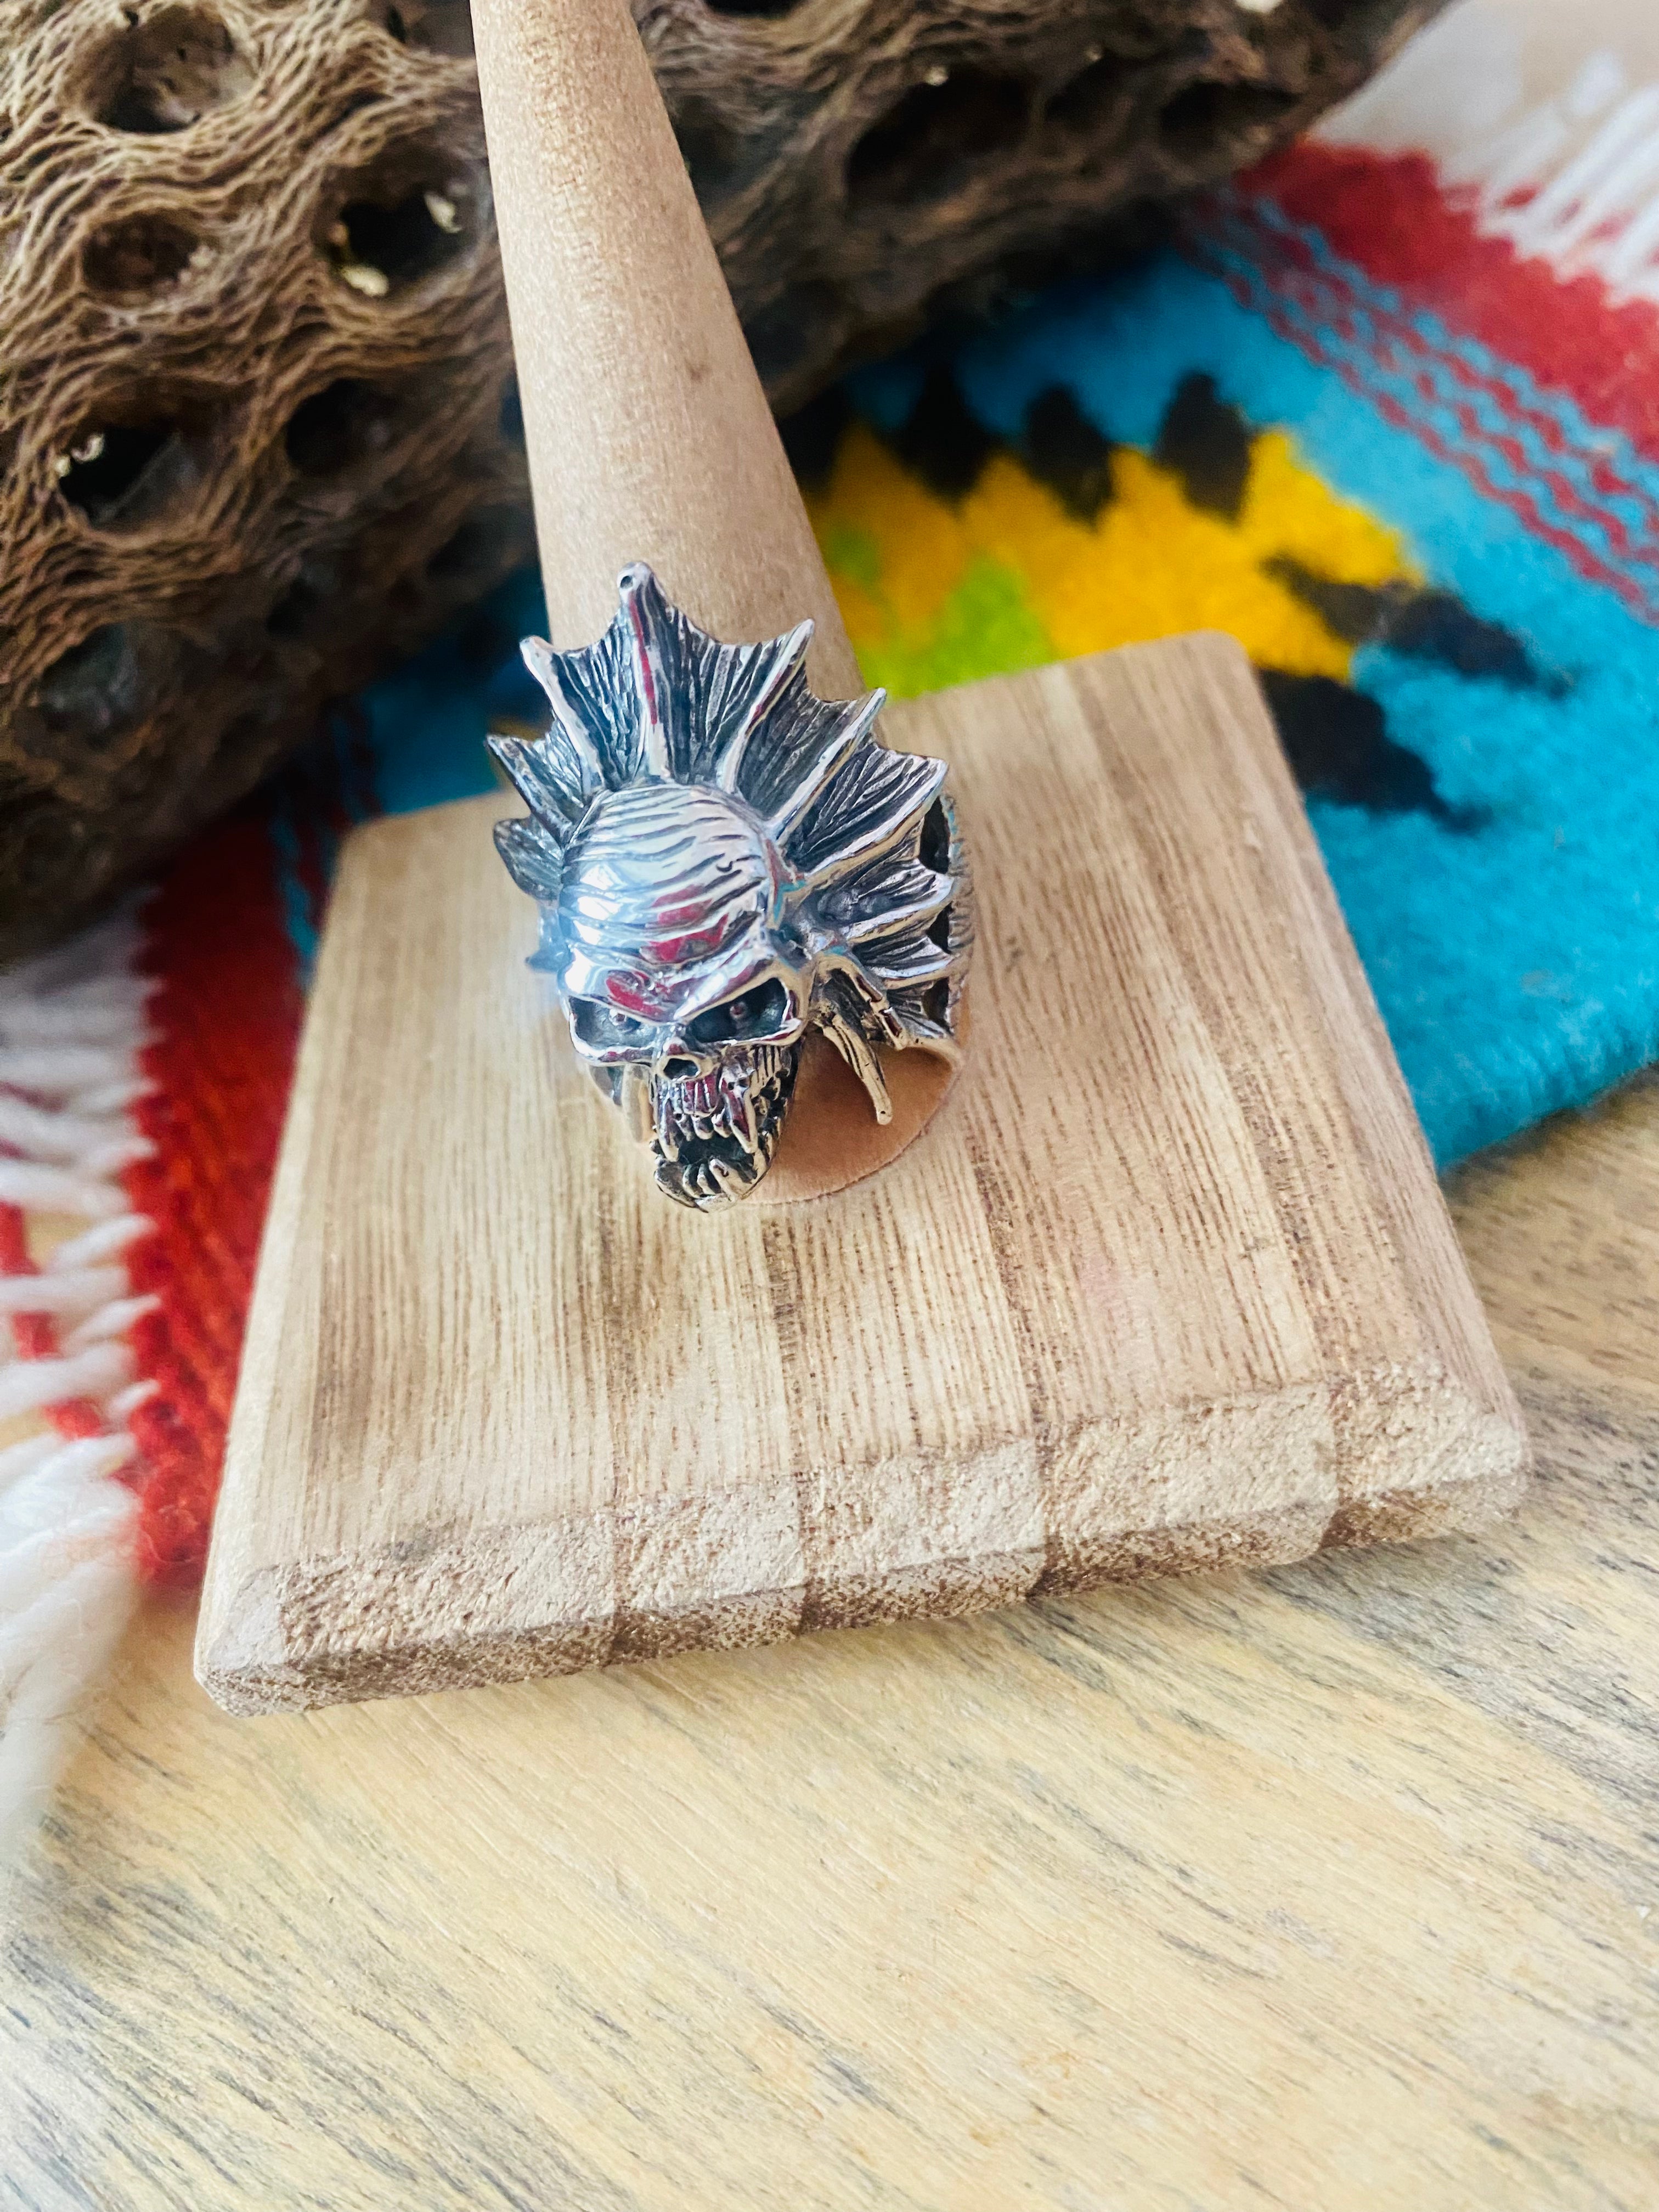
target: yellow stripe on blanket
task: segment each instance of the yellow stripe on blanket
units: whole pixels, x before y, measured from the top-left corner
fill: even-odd
[[[1271,572],[1270,562],[1286,560],[1336,581],[1370,586],[1419,579],[1395,533],[1334,493],[1296,457],[1290,438],[1276,429],[1254,434],[1243,496],[1234,520],[1194,504],[1179,475],[1133,448],[1110,453],[1111,493],[1091,523],[1080,520],[1006,447],[995,451],[959,502],[936,495],[866,423],[854,422],[842,439],[828,482],[808,502],[854,647],[867,678],[900,697],[990,674],[1198,628],[1218,628],[1233,633],[1258,665],[1346,681],[1353,649]]]

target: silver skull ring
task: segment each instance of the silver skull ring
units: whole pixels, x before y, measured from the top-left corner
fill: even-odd
[[[842,703],[816,698],[803,669],[811,622],[769,643],[722,645],[670,604],[648,567],[635,564],[619,578],[620,611],[596,644],[565,653],[531,638],[520,648],[552,705],[551,725],[539,739],[491,736],[490,749],[531,811],[496,825],[496,846],[515,882],[539,907],[539,944],[529,963],[554,980],[578,1054],[653,1158],[656,1185],[676,1202],[708,1211],[748,1195],[773,1161],[809,1028],[819,1029],[860,1078],[878,1121],[892,1115],[880,1052],[916,1047],[954,1059],[974,929],[971,879],[943,762],[886,749],[872,734],[885,693]]]

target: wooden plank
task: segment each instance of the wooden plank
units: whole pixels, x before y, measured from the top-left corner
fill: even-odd
[[[0,1909],[0,2136],[12,2198],[32,2212],[240,2212],[250,2203],[475,2212],[481,2198],[633,2212],[988,2212],[1279,2204],[1327,2212],[1648,2212],[1659,2147],[1654,1850],[1659,1789],[1651,1717],[1659,1699],[1659,1085],[1465,1170],[1452,1192],[1464,1249],[1534,1427],[1540,1470],[1521,1516],[1475,1540],[1329,1553],[1284,1569],[1068,1596],[981,1617],[671,1661],[463,1696],[239,1723],[215,1709],[191,1680],[188,1612],[158,1601],[130,1638],[117,1686]]]
[[[1270,1562],[1358,1536],[1472,1525],[1515,1502],[1525,1451],[1516,1412],[1253,679],[1236,645],[1198,637],[987,683],[894,711],[892,741],[951,757],[975,842],[984,919],[969,1066],[934,1121],[882,1175],[806,1205],[696,1216],[663,1206],[567,1047],[561,1018],[522,964],[533,921],[489,848],[493,799],[374,826],[348,852],[319,966],[253,1310],[203,1613],[198,1665],[213,1694],[242,1711],[450,1686],[915,1613],[970,1610],[1039,1591],[1233,1559]]]

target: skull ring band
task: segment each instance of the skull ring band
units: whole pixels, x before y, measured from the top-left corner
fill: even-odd
[[[806,1032],[819,1029],[860,1079],[878,1121],[892,1117],[880,1053],[915,1047],[955,1059],[974,926],[970,876],[943,762],[886,749],[873,734],[884,692],[844,703],[816,698],[804,672],[811,622],[770,642],[732,646],[711,638],[669,602],[648,567],[635,564],[620,576],[620,611],[596,644],[565,653],[529,638],[520,650],[552,705],[550,726],[539,739],[490,737],[490,749],[531,811],[496,825],[495,843],[514,881],[538,904],[540,940],[529,964],[553,977],[578,1054],[653,1159],[656,1185],[674,1201],[709,1211],[748,1195],[770,1166],[793,1095]]]

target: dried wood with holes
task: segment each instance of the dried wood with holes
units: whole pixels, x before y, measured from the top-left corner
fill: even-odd
[[[562,1017],[524,965],[533,920],[490,849],[491,800],[374,826],[349,848],[316,987],[252,1315],[198,1647],[201,1678],[222,1702],[246,1712],[484,1681],[910,1614],[1006,1604],[1029,1593],[1475,1525],[1513,1504],[1523,1477],[1523,1436],[1407,1102],[1249,668],[1231,641],[1199,636],[989,682],[891,711],[891,742],[951,757],[976,850],[983,923],[969,1064],[929,1127],[884,1171],[832,1195],[702,1217],[666,1206],[568,1048]]]
[[[318,708],[422,642],[528,556],[529,515],[467,0],[1,0],[0,7],[0,957],[84,917],[239,797],[313,732]],[[1232,173],[1352,89],[1437,0],[1370,0],[1363,9],[1296,0],[1255,15],[1226,0],[635,0],[635,9],[769,385],[781,405],[801,402],[847,357],[896,343],[930,315],[1030,284],[1034,257],[1098,257],[1108,219]]]

